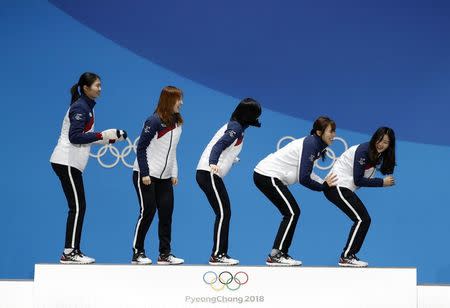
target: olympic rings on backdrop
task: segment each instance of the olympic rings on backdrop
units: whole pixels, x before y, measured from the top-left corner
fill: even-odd
[[[129,168],[133,168],[133,162],[129,163],[126,159],[133,151],[135,155],[136,154],[139,137],[132,143],[129,138],[126,139],[127,145],[121,151],[113,144],[107,144],[100,147],[95,154],[90,152],[90,156],[97,159],[100,165],[105,168],[113,168],[121,161],[125,166]],[[335,150],[328,147],[326,154],[331,160],[330,164],[326,166],[319,165],[318,160],[314,163],[316,167],[321,170],[327,170],[331,168],[335,161],[338,157],[336,154]],[[286,140],[292,141],[297,138],[290,136],[285,136],[280,139],[277,143],[277,151],[282,147],[282,143]],[[105,163],[102,159],[107,153],[108,152],[116,159],[111,163]],[[342,142],[344,146],[344,151],[348,149],[348,144],[343,138],[339,137],[335,137],[334,140]]]
[[[331,163],[327,166],[323,166],[319,165],[319,160],[315,160],[314,166],[321,170],[326,170],[331,169],[331,168],[336,160],[339,156],[337,156],[335,150],[331,149],[332,148],[327,147],[326,156],[331,159]],[[286,140],[292,141],[297,139],[291,136],[285,136],[280,139],[277,144],[277,150],[278,150],[282,147],[281,144]],[[342,138],[340,137],[336,137],[335,136],[334,141],[341,141],[344,146],[344,151],[348,150],[348,145],[346,141]]]
[[[96,154],[90,153],[90,156],[97,159],[100,165],[105,168],[113,168],[121,161],[125,166],[129,168],[133,168],[133,162],[127,162],[125,158],[129,156],[133,151],[136,155],[137,144],[140,137],[138,137],[133,144],[129,138],[126,139],[127,145],[121,151],[113,144],[107,144],[102,146],[98,149]],[[102,159],[108,152],[116,159],[111,163],[105,163]]]

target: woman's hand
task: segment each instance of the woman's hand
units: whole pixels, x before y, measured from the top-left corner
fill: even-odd
[[[219,172],[219,167],[217,165],[211,164],[210,163],[211,172],[215,173],[213,174],[218,174]]]
[[[178,178],[177,177],[173,177],[171,178],[172,182],[172,185],[175,186],[178,184]]]
[[[144,176],[143,178],[142,176],[142,181],[144,185],[149,185],[151,184],[151,180],[150,176]]]
[[[325,181],[329,187],[332,187],[336,185],[337,180],[337,176],[335,174],[331,173],[325,178]]]
[[[383,186],[386,187],[395,185],[395,180],[393,176],[391,175],[387,176],[383,179]]]

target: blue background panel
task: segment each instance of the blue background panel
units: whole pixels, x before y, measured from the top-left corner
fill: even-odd
[[[170,84],[182,88],[185,93],[183,112],[185,123],[178,153],[180,184],[176,187],[173,232],[173,251],[190,263],[207,263],[212,243],[213,213],[195,181],[195,167],[204,147],[217,129],[225,123],[240,98],[251,95],[263,104],[262,127],[247,130],[240,162],[225,179],[232,203],[230,254],[248,265],[261,265],[270,250],[281,216],[252,183],[252,170],[261,159],[276,149],[277,142],[284,136],[302,137],[309,132],[313,118],[326,113],[337,120],[337,133],[351,145],[367,141],[378,126],[387,125],[394,127],[399,138],[398,149],[397,186],[386,189],[361,189],[358,193],[372,215],[372,225],[360,255],[374,266],[417,266],[420,283],[450,283],[450,249],[447,243],[450,216],[447,173],[450,154],[447,123],[449,88],[449,9],[444,1],[378,2],[370,6],[354,1],[344,1],[338,6],[329,0],[313,6],[307,1],[271,2],[182,2],[137,1],[125,7],[99,1],[23,1],[3,2],[0,10],[2,117],[0,126],[6,141],[2,152],[0,227],[0,278],[32,278],[34,262],[57,262],[63,246],[66,210],[64,195],[48,161],[59,134],[60,127],[69,102],[69,89],[83,71],[94,71],[102,76],[103,92],[96,107],[96,128],[100,130],[115,127],[128,130],[132,142],[138,137],[143,121],[154,110],[161,88]],[[132,172],[121,162],[111,169],[102,168],[96,159],[91,159],[84,175],[88,205],[82,242],[82,249],[101,263],[129,263],[131,256],[131,245],[139,208],[131,178]],[[335,266],[351,224],[349,220],[320,194],[295,184],[291,189],[303,210],[290,253],[312,266]],[[150,257],[157,258],[156,218],[147,237],[146,248]],[[115,158],[109,152],[101,159],[111,163]],[[343,147],[337,142],[332,148],[340,155]],[[132,153],[124,158],[131,164],[135,158]],[[115,146],[121,150],[127,145],[123,143]]]

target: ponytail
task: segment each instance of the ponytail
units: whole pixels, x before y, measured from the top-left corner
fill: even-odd
[[[78,90],[78,83],[77,83],[73,85],[70,90],[71,94],[71,104],[72,104],[79,99],[80,95],[81,96]]]

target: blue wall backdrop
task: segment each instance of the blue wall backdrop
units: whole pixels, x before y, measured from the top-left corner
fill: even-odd
[[[1,46],[0,50],[1,128],[4,140],[1,152],[0,203],[0,278],[33,278],[33,264],[40,262],[57,262],[63,246],[66,211],[64,195],[48,161],[58,136],[63,117],[68,107],[70,87],[83,71],[94,71],[102,76],[103,93],[96,107],[96,129],[115,127],[126,129],[133,141],[139,135],[142,123],[153,110],[162,87],[169,84],[182,88],[185,93],[183,112],[186,121],[178,152],[180,183],[175,191],[176,205],[174,216],[173,251],[190,263],[206,263],[211,249],[213,214],[195,181],[195,167],[202,150],[215,131],[225,123],[240,98],[251,95],[263,104],[262,129],[248,129],[240,162],[226,178],[233,209],[229,252],[247,265],[262,265],[272,243],[280,218],[278,213],[255,187],[252,181],[252,170],[259,160],[274,150],[279,139],[287,135],[301,137],[309,132],[312,120],[322,113],[337,119],[338,135],[351,145],[366,141],[378,126],[387,125],[395,128],[398,138],[397,186],[387,189],[362,189],[358,192],[371,213],[373,222],[360,257],[368,260],[371,266],[417,266],[419,283],[450,283],[450,223],[450,198],[448,193],[450,149],[448,121],[450,90],[450,5],[447,1],[330,1],[129,1],[125,4],[112,1],[1,1],[0,16]],[[133,231],[139,209],[131,178],[131,170],[121,162],[109,169],[101,167],[96,159],[91,159],[84,176],[88,203],[82,246],[83,250],[101,263],[126,263],[130,262]],[[291,252],[309,266],[335,266],[351,222],[321,195],[298,185],[291,188],[303,210]],[[157,252],[156,219],[146,241],[148,254],[155,259]],[[107,163],[114,162],[114,157],[109,153],[102,158]],[[342,144],[332,146],[338,154],[342,153]],[[125,158],[131,164],[135,157],[132,153]],[[122,151],[126,143],[116,146]]]

